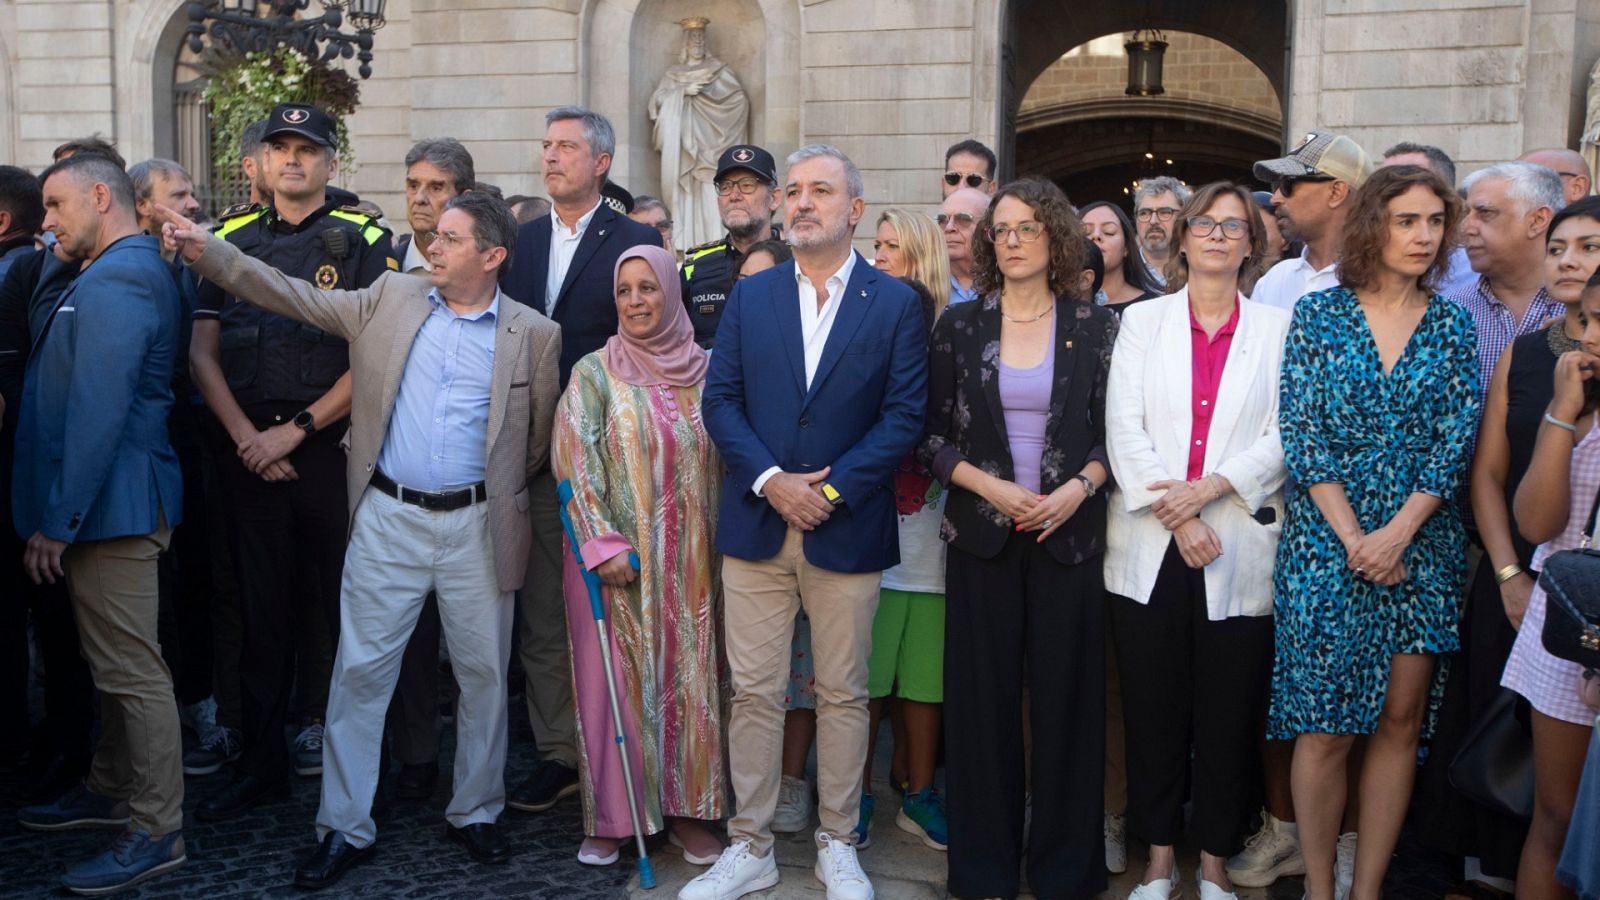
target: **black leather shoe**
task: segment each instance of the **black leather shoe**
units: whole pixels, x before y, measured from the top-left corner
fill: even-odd
[[[511,855],[510,845],[499,831],[495,823],[476,823],[459,828],[447,825],[447,838],[463,845],[473,860],[488,864],[498,864],[507,862]]]
[[[242,774],[235,777],[230,783],[199,803],[196,810],[197,817],[203,822],[217,822],[233,819],[243,815],[264,801],[288,799],[289,791],[287,780],[269,781],[253,775]]]
[[[376,848],[375,842],[359,849],[348,842],[341,832],[329,832],[316,849],[296,871],[294,881],[297,887],[308,889],[320,889],[328,887],[340,880],[348,869],[373,855]]]
[[[391,787],[391,795],[395,801],[413,802],[427,800],[434,794],[439,774],[439,767],[437,761],[429,763],[419,764],[403,764]]]
[[[509,807],[526,812],[541,812],[549,809],[564,797],[578,793],[578,770],[551,760],[540,760],[535,766],[531,775],[509,794],[506,802]]]

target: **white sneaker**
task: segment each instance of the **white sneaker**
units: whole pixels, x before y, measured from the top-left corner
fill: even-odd
[[[776,833],[799,833],[809,830],[812,807],[811,793],[807,779],[782,776],[780,784],[779,797],[769,829]]]
[[[1339,835],[1336,850],[1335,873],[1335,900],[1346,900],[1351,893],[1357,846],[1357,833],[1350,832]]]
[[[1175,863],[1169,877],[1138,885],[1129,895],[1129,900],[1168,900],[1175,895],[1178,884],[1178,872]]]
[[[691,880],[678,893],[679,900],[733,900],[746,894],[775,886],[780,881],[774,851],[763,857],[754,855],[749,841],[738,841],[723,851],[712,868]]]
[[[1105,865],[1109,873],[1120,874],[1125,873],[1127,866],[1127,859],[1125,835],[1125,819],[1123,815],[1105,813],[1104,820]]]
[[[1236,893],[1225,890],[1219,885],[1204,879],[1203,869],[1196,869],[1196,880],[1199,886],[1199,894],[1200,900],[1239,900]]]
[[[832,838],[828,833],[822,832],[816,837],[822,845],[818,850],[814,873],[815,877],[826,887],[827,900],[874,900],[874,890],[866,875],[860,867],[855,848],[852,844]]]
[[[1263,809],[1261,829],[1246,840],[1244,850],[1227,861],[1226,867],[1229,879],[1237,886],[1256,888],[1269,887],[1280,877],[1302,875],[1306,872],[1297,834],[1290,832],[1286,826],[1269,812]]]

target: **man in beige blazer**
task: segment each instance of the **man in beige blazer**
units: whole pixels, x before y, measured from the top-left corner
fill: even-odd
[[[376,828],[370,813],[378,776],[384,718],[405,647],[428,592],[435,591],[460,690],[453,797],[446,811],[448,834],[480,862],[504,862],[510,849],[494,824],[506,801],[503,776],[507,739],[507,680],[514,592],[523,582],[531,540],[528,482],[545,469],[558,391],[559,328],[551,320],[501,293],[496,282],[513,249],[517,225],[503,205],[484,194],[466,193],[449,201],[430,244],[428,278],[389,272],[364,291],[323,291],[247,257],[165,209],[164,239],[199,274],[249,302],[340,336],[349,342],[353,387],[348,472],[351,525],[341,592],[341,632],[329,700],[317,850],[296,872],[297,886],[326,888],[375,850]]]

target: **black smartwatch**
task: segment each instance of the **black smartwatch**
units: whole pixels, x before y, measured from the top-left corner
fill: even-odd
[[[313,415],[308,408],[300,412],[295,415],[292,420],[292,424],[299,428],[308,436],[315,433],[316,427]]]

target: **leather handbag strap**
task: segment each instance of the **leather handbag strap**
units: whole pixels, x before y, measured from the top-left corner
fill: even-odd
[[[1600,517],[1600,491],[1598,489],[1584,524],[1580,548],[1592,547],[1597,517]]]

